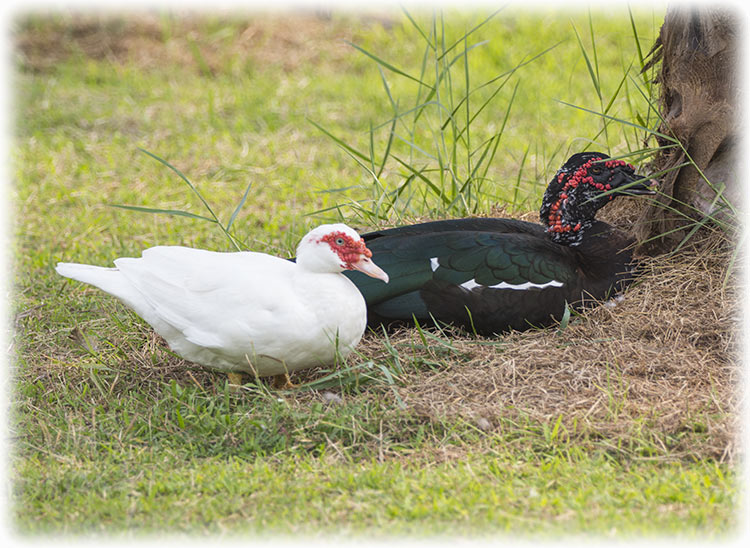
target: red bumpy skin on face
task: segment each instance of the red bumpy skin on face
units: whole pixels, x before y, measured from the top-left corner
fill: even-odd
[[[327,243],[334,252],[338,255],[342,262],[342,267],[348,269],[352,269],[352,264],[358,261],[362,255],[368,258],[372,258],[372,252],[367,248],[363,239],[355,240],[345,233],[340,231],[335,231],[323,236],[320,241]],[[343,243],[336,243],[339,239],[343,240]]]
[[[635,167],[621,160],[608,160],[601,163],[602,157],[590,159],[578,168],[561,189],[558,199],[551,207],[551,212],[548,218],[548,231],[555,232],[563,232],[576,231],[580,230],[580,223],[574,226],[564,225],[560,211],[563,201],[568,198],[567,191],[577,188],[579,184],[589,184],[602,191],[611,190],[611,185],[603,183],[595,183],[593,177],[588,175],[589,170],[598,163],[602,165],[607,169],[613,169],[619,167],[627,167],[634,171]],[[562,182],[567,173],[560,172],[557,178],[558,182]],[[610,200],[614,197],[610,194],[609,198]]]

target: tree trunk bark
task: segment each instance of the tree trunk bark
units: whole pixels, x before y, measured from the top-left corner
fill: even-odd
[[[659,132],[678,139],[682,147],[663,148],[651,163],[654,172],[669,170],[661,179],[659,203],[647,207],[634,228],[640,240],[657,237],[658,248],[672,247],[684,237],[684,231],[674,230],[707,216],[731,223],[735,221],[724,200],[738,206],[740,197],[737,165],[741,125],[739,106],[739,77],[737,64],[739,49],[738,18],[729,9],[718,6],[673,4],[668,9],[659,36],[650,53],[651,58],[644,71],[661,61],[660,69],[655,81],[660,87],[659,107],[662,119]],[[659,146],[668,146],[670,141],[657,137]],[[691,160],[691,165],[679,167]]]

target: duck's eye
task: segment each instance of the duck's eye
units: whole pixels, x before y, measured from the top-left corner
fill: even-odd
[[[335,244],[339,246],[343,246],[345,243],[344,239],[341,237],[337,237],[335,240]]]
[[[590,168],[591,173],[597,175],[602,173],[602,168],[598,166],[594,166]]]

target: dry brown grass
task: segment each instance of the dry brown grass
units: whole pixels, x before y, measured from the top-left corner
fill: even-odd
[[[94,60],[106,59],[115,64],[129,63],[145,70],[156,69],[166,66],[179,66],[197,71],[209,70],[213,73],[256,65],[291,72],[302,66],[317,65],[323,62],[346,62],[350,55],[350,48],[345,41],[354,39],[356,31],[370,24],[390,24],[387,16],[352,14],[358,20],[356,25],[344,18],[333,18],[327,13],[301,11],[292,16],[282,13],[267,13],[247,18],[224,16],[223,32],[207,33],[205,17],[187,14],[164,16],[145,13],[121,18],[115,13],[107,15],[78,14],[57,23],[46,19],[43,32],[36,32],[34,26],[23,21],[15,34],[16,52],[23,66],[29,70],[43,72],[53,69],[59,62],[77,53]]]
[[[473,420],[481,429],[503,429],[507,421],[554,424],[559,416],[567,438],[600,439],[605,446],[618,447],[647,443],[673,457],[711,457],[724,460],[736,457],[740,377],[738,324],[740,315],[739,294],[733,277],[724,288],[727,266],[732,250],[719,236],[711,235],[696,241],[680,255],[643,258],[644,276],[617,306],[600,306],[575,319],[563,330],[552,329],[510,333],[491,345],[488,340],[453,336],[450,343],[455,349],[454,358],[446,361],[442,369],[410,371],[399,394],[409,410],[429,418],[461,417]],[[392,335],[391,343],[400,348],[410,348],[420,341],[417,329],[406,329]],[[382,341],[372,335],[365,340],[365,355],[382,355]],[[434,360],[443,359],[434,348],[425,351]]]

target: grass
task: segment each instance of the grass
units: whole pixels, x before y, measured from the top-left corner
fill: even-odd
[[[179,458],[147,450],[115,460],[70,462],[53,456],[37,456],[25,462],[21,470],[30,512],[21,518],[21,525],[48,533],[107,532],[134,529],[141,533],[191,530],[198,534],[249,533],[263,537],[282,535],[323,535],[336,538],[366,535],[368,539],[422,535],[443,537],[513,534],[533,532],[529,538],[549,539],[584,530],[598,537],[662,535],[665,530],[677,529],[679,538],[693,538],[696,533],[721,539],[726,520],[727,491],[732,482],[717,466],[640,463],[626,469],[602,457],[557,455],[541,463],[520,462],[510,455],[475,455],[461,461],[410,463],[369,460],[343,463],[327,456],[294,458],[293,463],[260,458],[208,457],[186,468]],[[137,458],[137,468],[127,464]]]
[[[12,406],[11,513],[16,531],[24,535],[97,532],[127,534],[162,531],[219,534],[516,535],[541,537],[567,535],[719,537],[736,530],[736,336],[730,327],[737,302],[724,246],[699,245],[705,228],[675,256],[647,263],[648,275],[624,305],[570,318],[558,331],[518,333],[494,340],[419,328],[391,334],[370,334],[342,370],[311,370],[298,376],[305,390],[279,393],[252,382],[233,393],[222,376],[181,361],[134,315],[103,293],[59,279],[51,269],[58,259],[104,264],[156,244],[181,244],[231,251],[235,243],[212,224],[186,215],[149,215],[111,205],[187,212],[219,220],[241,246],[287,256],[306,229],[325,218],[343,215],[360,228],[430,216],[534,210],[549,176],[568,152],[588,147],[625,153],[636,151],[655,118],[641,92],[649,87],[633,71],[659,28],[661,12],[505,11],[495,14],[362,16],[358,14],[179,17],[167,14],[111,19],[82,14],[30,15],[16,19],[16,127],[13,154],[14,389]],[[158,156],[185,175],[197,192],[190,191],[176,173],[138,148]],[[632,213],[615,208],[610,215],[627,220]]]

